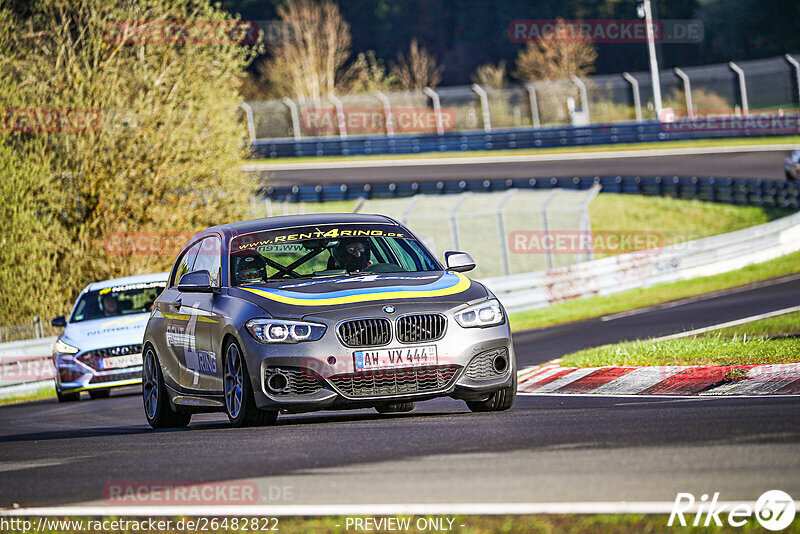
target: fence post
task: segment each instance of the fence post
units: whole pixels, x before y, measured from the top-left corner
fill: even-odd
[[[301,140],[301,135],[300,126],[298,110],[297,106],[294,101],[287,97],[283,97],[282,101],[290,110],[291,117],[292,121],[293,131],[295,140]]]
[[[578,87],[580,91],[582,107],[585,114],[587,120],[587,124],[591,123],[590,117],[587,88],[585,84],[580,78],[576,76],[572,76],[572,80]]]
[[[488,96],[485,90],[477,84],[473,84],[471,87],[474,92],[479,96],[481,103],[481,110],[484,129],[485,132],[491,132],[492,129],[491,122],[490,112],[488,102]]]
[[[247,102],[241,101],[238,106],[245,112],[248,128],[248,132],[251,143],[256,139],[256,133],[255,129],[253,113],[252,108]]]
[[[547,217],[547,209],[549,205],[561,191],[561,189],[554,189],[547,198],[543,204],[540,213],[543,231],[543,236],[545,247],[545,252],[546,266],[547,270],[551,270],[553,266],[552,263],[552,248],[550,245],[549,223]]]
[[[451,223],[451,235],[453,240],[454,250],[460,250],[460,245],[459,241],[458,236],[457,213],[463,203],[468,199],[471,194],[470,192],[463,192],[465,193],[460,193],[459,197],[460,197],[451,211],[450,215]]]
[[[691,85],[689,76],[681,69],[676,67],[674,70],[675,74],[683,81],[687,111],[689,119],[694,119],[695,115],[694,113],[692,97],[691,92]]]
[[[345,117],[342,100],[338,99],[332,92],[328,94],[328,98],[334,105],[336,109],[337,121],[339,132],[340,138],[344,139],[347,138],[347,134]]]
[[[745,74],[743,70],[737,65],[733,62],[729,62],[729,67],[737,74],[741,96],[743,112],[745,117],[749,116],[749,108],[747,91],[746,84]]]
[[[391,137],[394,136],[394,127],[390,101],[386,94],[381,91],[376,91],[375,96],[380,100],[383,105],[384,112],[385,126],[387,136]]]
[[[624,72],[622,75],[624,79],[630,83],[632,87],[633,96],[636,116],[636,120],[640,123],[643,122],[641,106],[641,100],[640,95],[639,84],[637,79],[627,72]]]
[[[503,210],[505,206],[511,198],[518,190],[511,187],[505,194],[497,209],[498,230],[499,234],[501,255],[503,266],[503,271],[504,275],[510,275],[510,263],[508,241],[504,223]]]
[[[433,105],[438,135],[443,135],[444,133],[443,123],[442,119],[440,101],[438,94],[434,90],[429,87],[425,87],[423,90],[423,93],[430,97],[432,101]]]
[[[528,93],[533,125],[534,128],[541,128],[540,119],[538,107],[537,98],[535,87],[532,83],[525,83],[525,87]]]
[[[796,60],[789,54],[785,54],[785,58],[790,65],[794,67],[795,73],[796,82],[798,93],[798,103],[800,106],[800,63]]]
[[[599,193],[603,187],[598,183],[596,183],[587,190],[587,193],[581,204],[580,227],[580,232],[583,233],[591,234],[591,223],[589,213],[589,205]],[[589,261],[594,259],[592,245],[594,241],[590,238],[587,242],[589,243],[587,252],[586,253],[586,260]]]

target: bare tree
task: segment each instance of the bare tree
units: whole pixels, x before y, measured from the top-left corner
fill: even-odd
[[[445,67],[437,65],[436,60],[424,47],[420,47],[417,39],[412,39],[407,55],[398,52],[398,61],[392,65],[391,73],[398,81],[403,88],[409,90],[419,90],[425,87],[436,87],[441,81],[441,75]]]
[[[541,39],[529,42],[526,48],[520,52],[516,59],[516,66],[515,77],[523,81],[552,80],[568,79],[572,76],[583,76],[592,72],[597,58],[597,53],[593,44],[586,40],[557,38]]]
[[[383,62],[377,58],[374,51],[369,50],[365,53],[359,53],[343,72],[337,84],[343,92],[352,93],[367,93],[390,90],[398,84],[393,75],[389,74]]]
[[[351,37],[349,24],[344,20],[337,4],[330,0],[291,0],[277,8],[277,14],[285,25],[288,38],[276,44],[271,50],[271,58],[264,67],[275,93],[286,96],[306,98],[317,100],[333,91],[343,68],[350,55]]]
[[[496,65],[488,63],[478,66],[472,76],[472,82],[481,86],[496,89],[500,89],[504,87],[506,82],[506,65],[505,60]]]

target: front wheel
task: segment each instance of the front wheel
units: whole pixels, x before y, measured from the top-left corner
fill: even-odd
[[[80,400],[80,392],[68,393],[64,393],[56,389],[57,398],[59,402],[75,402]]]
[[[110,395],[110,389],[100,389],[96,390],[89,390],[89,395],[91,399],[97,399],[108,398]]]
[[[481,401],[465,401],[469,409],[473,412],[483,412],[504,411],[509,409],[513,405],[516,395],[517,386],[516,379],[512,385],[491,393],[488,399]]]
[[[277,411],[269,411],[261,410],[256,406],[250,380],[249,373],[241,349],[236,341],[230,340],[225,347],[224,374],[224,390],[226,410],[229,420],[234,427],[258,426],[274,424],[277,418]]]
[[[191,419],[191,414],[173,411],[170,405],[159,362],[153,348],[148,346],[143,363],[142,389],[144,410],[148,424],[153,428],[165,428],[186,427]]]
[[[788,169],[787,171],[786,169],[785,174],[787,181],[796,181],[795,175],[794,177]]]

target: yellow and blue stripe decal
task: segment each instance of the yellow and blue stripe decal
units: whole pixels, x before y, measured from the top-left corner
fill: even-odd
[[[371,287],[342,290],[323,293],[306,293],[276,289],[259,288],[244,286],[240,288],[262,297],[286,304],[305,306],[320,306],[357,303],[393,299],[428,298],[446,296],[463,292],[470,288],[471,282],[467,277],[459,273],[447,273],[433,283],[417,286],[403,286]]]

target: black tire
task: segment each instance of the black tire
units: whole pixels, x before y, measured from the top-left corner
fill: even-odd
[[[63,393],[57,389],[56,390],[57,398],[59,402],[76,402],[80,400],[80,392],[68,393]]]
[[[168,398],[159,361],[153,347],[148,344],[143,360],[142,392],[144,412],[148,423],[152,428],[177,428],[186,427],[191,419],[191,414],[173,411]]]
[[[785,174],[787,181],[796,181],[796,178],[790,173],[791,172],[787,170],[786,169]]]
[[[91,399],[99,399],[108,398],[110,395],[110,389],[99,389],[95,390],[89,390],[89,395]]]
[[[510,409],[515,400],[517,387],[516,379],[511,386],[496,391],[491,394],[488,399],[481,401],[465,401],[469,409],[473,412],[483,412],[504,411]]]
[[[241,349],[235,340],[229,340],[224,347],[224,372],[223,377],[226,412],[233,427],[239,428],[244,427],[271,425],[275,423],[278,413],[274,411],[261,410],[256,406],[252,389],[249,372]]]
[[[399,403],[391,403],[379,405],[374,408],[381,414],[402,413],[411,412],[415,407],[415,402],[401,402]]]

